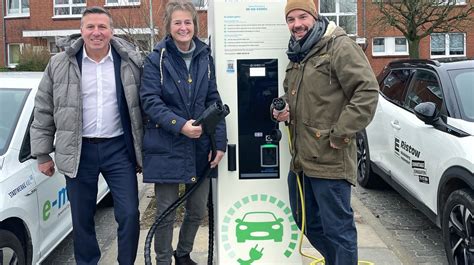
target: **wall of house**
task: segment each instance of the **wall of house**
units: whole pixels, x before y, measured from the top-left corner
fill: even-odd
[[[5,63],[6,65],[5,58],[5,47],[6,47],[4,39],[4,30],[3,32],[4,26],[3,19],[0,19],[0,68],[4,67]]]
[[[31,31],[40,30],[55,30],[80,29],[80,18],[53,18],[53,0],[30,0],[30,16],[22,18],[5,18],[6,32],[6,44],[0,39],[0,44],[2,48],[0,52],[0,67],[5,67],[5,59],[4,48],[9,43],[19,43],[30,44],[36,46],[47,46],[49,42],[44,38],[31,38],[33,37],[24,38],[22,35],[25,30]],[[114,22],[115,29],[138,28],[149,28],[149,0],[142,0],[140,5],[136,6],[131,6],[105,7],[111,12]],[[167,1],[160,1],[152,0],[153,10],[153,18],[155,26],[158,30],[158,33],[155,39],[160,40],[164,35],[163,21],[165,5]],[[204,10],[198,10],[199,22],[199,38],[207,38],[207,12]],[[87,6],[105,6],[105,0],[87,0]]]
[[[43,38],[23,38],[21,33],[25,30],[46,30],[69,29],[78,29],[80,26],[80,18],[53,18],[53,0],[30,0],[30,17],[26,18],[5,18],[6,29],[6,43],[25,43],[35,45],[47,45],[47,41]],[[388,62],[396,59],[407,58],[409,56],[373,56],[372,49],[372,39],[375,37],[397,37],[402,35],[398,30],[388,27],[382,27],[374,24],[373,20],[378,13],[376,5],[370,1],[358,0],[358,14],[357,21],[358,37],[365,37],[367,41],[366,45],[362,45],[375,73],[378,74]],[[138,6],[107,7],[113,16],[115,28],[148,28],[148,23],[149,13],[148,0],[141,0],[141,4]],[[167,1],[159,1],[153,0],[153,16],[156,27],[159,31],[157,36],[157,40],[161,39],[164,33],[163,26],[164,8]],[[203,10],[198,11],[200,27],[199,38],[207,38],[207,12]],[[466,35],[466,45],[467,57],[474,58],[474,29],[471,29]],[[430,58],[430,48],[429,37],[420,41],[420,58]],[[4,43],[0,39],[0,44],[2,48],[0,52],[0,67],[5,65]],[[86,5],[91,6],[97,5],[100,6],[105,6],[105,0],[88,0]],[[367,11],[363,12],[364,2]],[[314,0],[317,7],[318,1]]]

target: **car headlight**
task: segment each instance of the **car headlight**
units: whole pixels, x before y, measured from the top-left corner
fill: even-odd
[[[245,225],[244,225],[240,225],[239,228],[239,230],[245,230],[249,227]]]
[[[281,226],[278,224],[274,224],[273,226],[272,224],[272,229],[277,230],[278,228],[279,230]]]

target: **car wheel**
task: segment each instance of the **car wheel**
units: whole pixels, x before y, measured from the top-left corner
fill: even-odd
[[[470,264],[468,265],[474,264],[474,193],[472,190],[464,189],[462,190],[457,190],[450,194],[444,207],[442,218],[442,227],[444,244],[449,264]]]
[[[24,250],[20,241],[12,232],[5,230],[0,230],[0,264],[24,265],[25,265],[25,255]]]
[[[357,181],[362,187],[369,188],[376,188],[381,187],[383,182],[378,175],[372,172],[370,164],[370,155],[367,138],[365,131],[361,131],[356,134],[357,156]]]

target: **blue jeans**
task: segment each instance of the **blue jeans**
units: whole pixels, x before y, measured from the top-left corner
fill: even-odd
[[[356,265],[358,261],[357,236],[353,213],[350,203],[351,193],[351,184],[344,180],[335,180],[310,177],[300,173],[300,178],[303,190],[306,215],[305,233],[312,246],[316,248],[325,259],[325,264],[330,265]],[[293,216],[300,229],[302,220],[300,199],[296,177],[296,174],[290,171],[288,178],[288,182],[290,201]]]

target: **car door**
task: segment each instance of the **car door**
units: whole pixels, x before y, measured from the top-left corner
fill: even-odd
[[[395,153],[397,157],[395,166],[400,169],[395,176],[395,180],[404,186],[409,193],[419,200],[426,203],[426,198],[429,198],[428,193],[436,192],[436,187],[433,187],[433,181],[431,178],[434,174],[428,168],[435,169],[440,160],[436,159],[444,152],[443,139],[439,132],[431,126],[427,125],[415,116],[413,109],[420,103],[425,102],[431,102],[435,103],[437,109],[441,112],[443,104],[443,98],[442,89],[436,72],[428,69],[417,69],[412,78],[403,103],[404,110],[399,112],[397,120],[400,128],[395,136]]]
[[[31,164],[31,171],[36,183],[35,189],[38,200],[38,214],[40,236],[39,247],[35,251],[39,250],[41,257],[49,253],[56,245],[60,243],[60,240],[67,236],[72,227],[72,221],[70,213],[70,207],[66,187],[65,179],[64,175],[60,174],[56,168],[54,175],[50,177],[43,174],[38,170],[37,161],[30,158],[28,162]],[[21,153],[27,160],[30,155],[30,137],[29,130],[26,130]],[[30,127],[32,120],[32,116],[28,127]],[[54,152],[50,155],[54,158]]]
[[[1,222],[6,219],[13,220],[19,220],[26,226],[31,238],[31,244],[38,242],[39,234],[37,215],[38,211],[37,197],[35,191],[35,180],[32,174],[31,161],[18,159],[21,157],[21,146],[24,134],[27,129],[28,119],[31,112],[25,111],[27,99],[31,89],[16,89],[4,88],[5,84],[1,84],[0,93],[0,181],[0,230],[4,229]],[[20,231],[15,230],[17,238],[21,239]],[[1,256],[3,249],[0,249]],[[34,253],[32,258],[35,259]],[[2,260],[0,257],[0,264]]]
[[[412,70],[408,69],[392,69],[386,76],[380,84],[380,95],[378,104],[374,118],[366,130],[369,145],[371,161],[378,165],[378,167],[386,171],[389,175],[398,170],[394,165],[395,136],[399,128],[397,117],[403,105],[403,101],[406,91]]]

